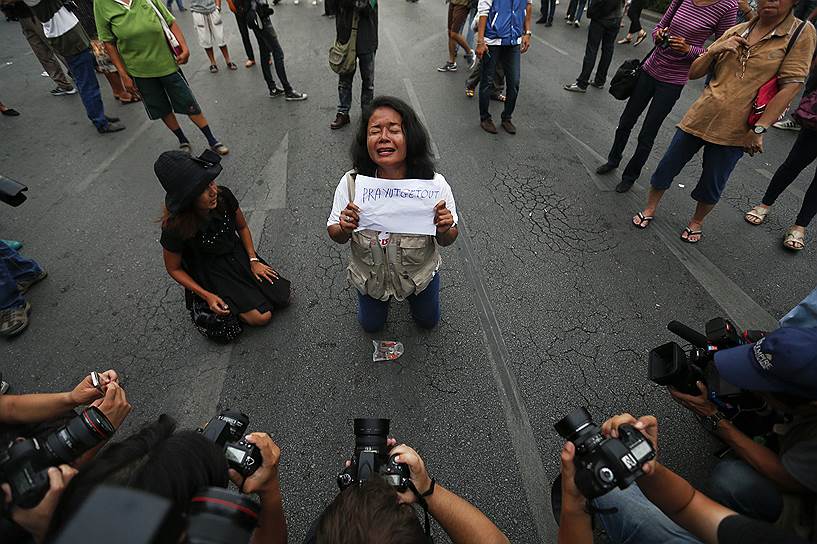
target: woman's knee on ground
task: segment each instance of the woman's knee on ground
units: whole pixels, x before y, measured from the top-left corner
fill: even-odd
[[[272,318],[272,311],[267,311],[262,313],[255,309],[250,311],[240,314],[242,321],[251,326],[263,326],[268,324]]]

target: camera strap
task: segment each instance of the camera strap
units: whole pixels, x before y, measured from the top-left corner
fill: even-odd
[[[430,489],[425,493],[420,493],[414,484],[411,480],[407,480],[407,487],[410,489],[417,499],[418,504],[421,506],[424,512],[425,520],[425,534],[429,543],[433,542],[430,531],[430,518],[428,510],[428,505],[425,497],[432,495],[434,491],[436,482],[432,477]]]

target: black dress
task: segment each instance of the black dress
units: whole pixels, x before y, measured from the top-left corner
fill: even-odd
[[[219,185],[218,204],[194,236],[185,240],[175,231],[163,227],[160,242],[167,251],[182,254],[182,267],[199,285],[223,299],[234,315],[257,309],[260,313],[289,306],[290,282],[281,277],[273,282],[256,280],[251,270],[249,257],[236,231],[236,213],[239,207],[238,201],[228,188]]]

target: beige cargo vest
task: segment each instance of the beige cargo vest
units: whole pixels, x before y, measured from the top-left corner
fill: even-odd
[[[361,293],[385,302],[391,295],[401,301],[412,294],[420,292],[428,286],[441,263],[441,259],[435,237],[426,235],[391,234],[389,244],[383,249],[380,244],[377,231],[369,230],[362,230],[353,233],[351,239],[351,254],[347,274],[348,281]],[[354,171],[349,171],[346,176],[350,201],[354,202],[355,188]]]

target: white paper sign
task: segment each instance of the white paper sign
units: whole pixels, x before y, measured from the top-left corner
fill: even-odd
[[[354,202],[361,210],[358,230],[365,229],[393,233],[429,235],[436,235],[436,227],[434,223],[434,207],[443,197],[443,184],[436,180],[426,180],[414,179],[394,180],[378,179],[359,175],[356,177]]]

